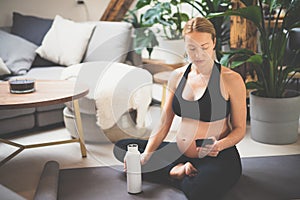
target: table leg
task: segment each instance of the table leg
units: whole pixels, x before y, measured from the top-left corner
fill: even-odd
[[[80,112],[78,100],[76,99],[77,100],[73,100],[74,109],[75,117],[77,128],[79,139],[80,146],[82,155],[82,157],[86,157],[87,156],[85,144],[84,139],[84,137],[82,123]]]
[[[2,142],[6,144],[14,146],[20,148],[18,149],[12,153],[7,157],[4,159],[0,161],[0,167],[10,160],[17,155],[26,148],[24,146],[17,143],[16,143],[3,139],[0,138],[0,142]]]
[[[163,107],[165,102],[166,96],[166,87],[167,87],[165,83],[163,85],[162,95],[161,104],[161,110]]]

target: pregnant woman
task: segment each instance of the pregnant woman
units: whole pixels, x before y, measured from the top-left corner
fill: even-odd
[[[244,137],[246,128],[246,91],[244,82],[239,74],[219,64],[215,59],[216,34],[212,23],[204,18],[198,17],[192,19],[185,25],[183,33],[187,55],[190,61],[188,65],[174,70],[168,82],[168,95],[161,114],[161,119],[157,129],[153,130],[149,140],[128,139],[119,141],[115,144],[114,151],[115,157],[123,162],[128,144],[135,143],[139,145],[139,150],[142,154],[141,161],[144,177],[160,182],[164,182],[175,186],[184,192],[188,199],[194,200],[203,199],[218,199],[236,183],[242,173],[240,157],[235,145]],[[176,135],[176,142],[164,142],[168,133],[175,115],[180,116],[181,120]],[[200,146],[196,145],[196,139],[210,139],[211,143]]]

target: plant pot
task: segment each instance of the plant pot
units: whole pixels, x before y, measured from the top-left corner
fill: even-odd
[[[256,96],[254,92],[250,92],[250,112],[251,134],[252,139],[259,142],[270,144],[288,144],[296,142],[298,138],[298,132],[300,109],[300,97],[299,92],[296,97],[282,98],[268,98]]]
[[[177,40],[168,40],[160,38],[159,40],[159,44],[160,54],[161,59],[165,60],[165,63],[169,64],[173,64],[180,63],[184,62],[184,54],[185,52],[184,41],[183,39]]]
[[[151,59],[158,60],[162,60],[167,64],[173,64],[184,63],[185,61],[184,57],[185,51],[184,43],[183,39],[177,40],[168,40],[158,37],[159,44],[160,45],[153,48],[153,51],[151,55]],[[149,58],[149,54],[145,48],[142,52],[142,57],[145,58]]]

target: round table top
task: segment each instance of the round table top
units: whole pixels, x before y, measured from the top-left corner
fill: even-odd
[[[172,72],[173,71],[162,71],[164,72],[159,72],[153,75],[154,82],[157,83],[162,84],[166,84],[168,81]]]
[[[28,108],[42,106],[57,104],[63,103],[77,99],[87,95],[89,91],[88,87],[80,85],[73,81],[67,80],[35,80],[35,91],[31,93],[19,94],[14,94],[10,93],[9,85],[9,81],[0,82],[0,109],[23,108]]]

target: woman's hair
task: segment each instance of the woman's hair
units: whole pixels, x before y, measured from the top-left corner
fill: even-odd
[[[213,42],[216,36],[216,32],[213,24],[207,19],[203,17],[197,17],[189,20],[185,25],[183,31],[183,36],[184,36],[189,33],[194,32],[203,32],[210,33],[212,37]]]

